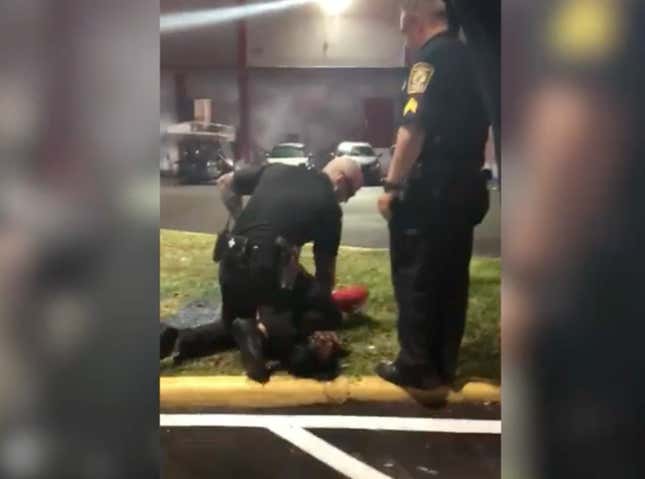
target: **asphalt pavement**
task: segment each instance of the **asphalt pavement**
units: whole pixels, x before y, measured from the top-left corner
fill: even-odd
[[[451,479],[474,478],[499,478],[501,470],[501,438],[499,433],[467,431],[470,426],[475,430],[483,423],[496,423],[501,415],[499,405],[455,405],[433,410],[419,406],[396,404],[368,405],[347,404],[342,406],[311,407],[285,410],[263,410],[257,426],[236,427],[235,411],[219,411],[213,416],[203,415],[187,416],[203,426],[167,427],[171,419],[162,416],[161,439],[163,477],[185,479],[209,477],[228,478],[338,478],[343,477],[421,479],[434,477]],[[352,418],[368,415],[371,429],[356,428],[351,425],[358,420]],[[317,423],[316,427],[298,427],[303,419]],[[422,431],[416,430],[407,423],[408,419],[420,422]],[[466,420],[455,426],[450,421],[456,418]],[[336,421],[332,426],[325,426],[325,420]],[[259,412],[246,410],[237,413],[254,414]],[[220,426],[208,425],[208,418]],[[270,421],[270,426],[260,424],[263,420]]]
[[[227,218],[227,212],[220,200],[217,188],[214,184],[194,185],[179,185],[170,179],[162,179],[160,204],[161,208],[161,228],[168,229],[215,234],[223,228]],[[342,244],[348,246],[379,248],[388,248],[389,240],[386,224],[377,211],[376,204],[378,196],[383,190],[379,187],[367,187],[360,190],[356,196],[343,206],[344,214]],[[491,209],[483,223],[475,230],[475,254],[487,256],[499,256],[501,251],[500,230],[500,207],[499,192],[491,190]]]

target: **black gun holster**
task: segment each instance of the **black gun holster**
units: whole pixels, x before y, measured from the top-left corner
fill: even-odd
[[[235,276],[235,283],[244,283],[249,287],[255,285],[264,287],[274,285],[280,290],[285,290],[289,291],[293,289],[299,268],[299,250],[282,237],[276,238],[275,242],[270,242],[259,244],[252,242],[245,236],[234,235],[226,231],[219,235],[214,248],[213,258],[215,262],[222,263],[221,267],[225,269],[228,277]]]
[[[215,243],[213,254],[213,261],[217,263],[221,262],[226,258],[230,258],[236,261],[245,261],[248,254],[249,248],[249,242],[247,237],[232,234],[227,231],[224,231],[219,234]]]

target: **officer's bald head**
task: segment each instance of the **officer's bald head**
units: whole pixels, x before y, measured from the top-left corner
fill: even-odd
[[[445,0],[403,0],[401,6],[401,10],[411,15],[416,15],[434,20],[439,19],[439,20],[443,19],[447,21],[447,8]]]
[[[335,158],[326,165],[323,171],[330,179],[334,187],[335,192],[339,202],[347,202],[363,185],[364,180],[361,168],[359,164],[349,157],[344,156]]]
[[[411,48],[420,48],[430,37],[439,32],[447,29],[449,24],[447,7],[444,0],[403,0],[401,4],[401,31],[405,35],[407,46]]]

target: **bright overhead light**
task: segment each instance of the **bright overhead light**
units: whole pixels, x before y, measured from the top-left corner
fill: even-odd
[[[326,14],[331,15],[337,15],[345,11],[351,4],[351,0],[318,0],[319,5]]]
[[[162,34],[175,32],[218,25],[223,23],[236,21],[255,16],[266,15],[277,12],[310,4],[320,0],[271,0],[269,1],[259,2],[246,5],[216,8],[212,9],[193,11],[172,13],[161,15],[160,20],[160,31]]]

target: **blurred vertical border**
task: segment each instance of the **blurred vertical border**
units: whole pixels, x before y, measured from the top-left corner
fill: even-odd
[[[503,342],[503,476],[509,478],[644,477],[645,412],[645,357],[641,352],[645,326],[645,283],[642,278],[645,263],[645,245],[643,115],[645,3],[635,0],[503,0],[502,89],[503,161],[504,165],[502,326]]]
[[[158,412],[158,294],[159,8],[158,1],[4,0],[0,12],[0,216],[0,478],[144,478],[159,477]]]

